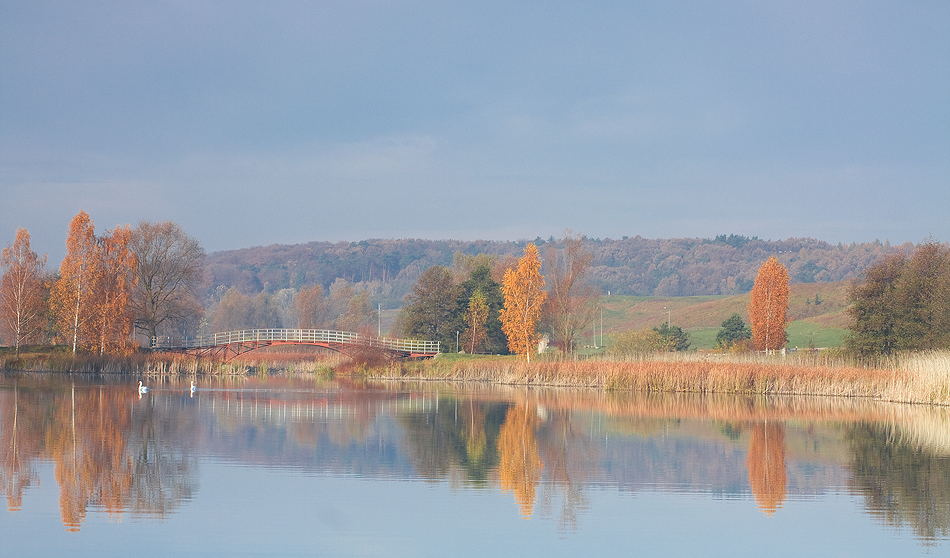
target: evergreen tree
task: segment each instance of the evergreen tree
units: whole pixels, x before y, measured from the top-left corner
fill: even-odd
[[[721,328],[716,337],[717,346],[724,348],[728,348],[738,341],[752,338],[751,328],[744,323],[739,313],[735,313],[721,323]]]
[[[666,350],[673,352],[687,351],[690,345],[688,333],[682,330],[680,326],[671,325],[665,323],[652,329],[664,339]]]

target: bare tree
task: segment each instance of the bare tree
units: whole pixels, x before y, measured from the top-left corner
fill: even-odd
[[[321,285],[313,285],[309,287],[301,288],[296,294],[294,301],[296,307],[298,318],[298,327],[302,329],[314,329],[330,327],[332,321],[330,314],[331,305],[325,294]]]
[[[141,221],[133,231],[132,246],[138,262],[138,280],[132,299],[132,305],[136,322],[136,329],[152,338],[165,328],[184,329],[195,324],[203,311],[198,299],[198,292],[203,280],[203,260],[205,253],[197,240],[187,235],[179,224],[169,221],[157,222]]]
[[[550,332],[552,343],[561,348],[563,354],[573,353],[575,340],[579,333],[588,327],[592,321],[597,294],[596,290],[585,282],[585,276],[594,257],[584,249],[582,235],[571,235],[568,230],[559,246],[554,242],[547,244],[546,253],[548,295],[544,311],[543,323]]]

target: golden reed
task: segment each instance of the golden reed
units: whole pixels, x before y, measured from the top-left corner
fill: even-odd
[[[526,362],[509,358],[492,358],[395,364],[384,369],[373,369],[371,375],[378,378],[492,382],[497,384],[577,387],[646,392],[676,392],[777,395],[813,395],[870,398],[885,401],[950,405],[950,352],[933,352],[900,356],[872,368],[851,364],[813,364],[801,359],[786,359],[778,354],[759,358],[690,354],[673,357],[646,358],[630,360],[611,359]]]
[[[527,363],[514,357],[488,357],[393,363],[375,366],[354,366],[347,358],[338,355],[320,356],[310,353],[253,353],[227,363],[181,355],[134,354],[127,357],[53,354],[44,354],[18,358],[0,357],[0,369],[7,370],[150,375],[155,376],[207,375],[250,375],[272,371],[322,375],[357,374],[380,379],[410,379],[484,382],[502,385],[577,387],[622,391],[782,395],[814,395],[869,398],[884,401],[950,405],[950,351],[934,351],[889,357],[874,363],[862,363],[825,357],[810,353],[794,355],[764,355],[677,353],[630,358],[603,358],[565,361],[540,360]]]

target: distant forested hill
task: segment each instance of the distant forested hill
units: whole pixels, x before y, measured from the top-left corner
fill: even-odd
[[[809,238],[768,241],[736,235],[723,235],[712,239],[646,239],[638,236],[620,239],[585,239],[585,246],[594,256],[589,280],[606,294],[676,296],[744,293],[751,289],[757,269],[772,254],[788,267],[792,283],[833,282],[854,278],[885,254],[914,249],[911,243],[895,246],[879,242],[844,245],[835,245]],[[481,253],[519,256],[528,241],[472,241],[401,239],[378,239],[346,243],[315,242],[293,245],[274,245],[211,253],[206,260],[211,292],[233,286],[247,294],[320,284],[326,289],[344,283],[368,290],[375,300],[391,308],[398,306],[421,273],[432,265],[451,266],[456,251],[473,256]],[[539,239],[532,241],[538,244],[542,254],[554,239]]]

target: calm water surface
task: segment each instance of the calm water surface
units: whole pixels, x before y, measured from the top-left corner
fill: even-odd
[[[325,382],[302,376],[201,380],[195,393],[189,393],[189,379],[150,379],[151,391],[139,397],[136,378],[87,378],[58,375],[0,376],[0,481],[7,508],[0,516],[0,556],[117,556],[140,555],[225,556],[575,556],[579,555],[746,556],[950,556],[950,409],[833,399],[722,397],[620,394],[573,390],[505,388],[476,385]]]

